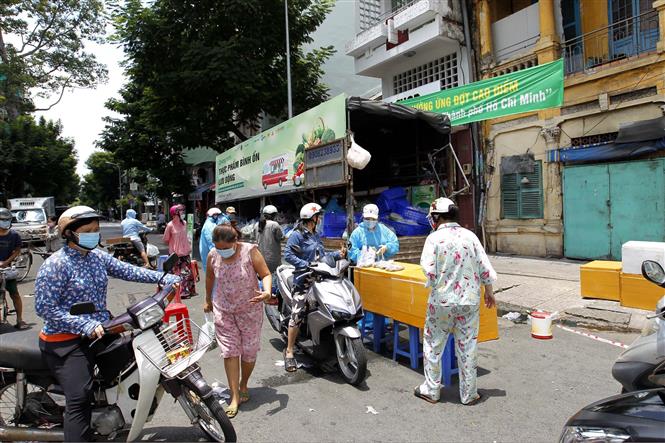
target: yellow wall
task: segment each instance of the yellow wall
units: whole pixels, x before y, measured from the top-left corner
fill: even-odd
[[[491,19],[492,23],[502,19],[531,5],[532,4],[531,0],[490,0],[490,7]]]
[[[608,27],[608,9],[606,1],[594,0],[580,0],[580,9],[581,29],[582,35]],[[585,59],[591,58],[605,60],[609,58],[609,36],[608,32],[596,32],[585,39]]]

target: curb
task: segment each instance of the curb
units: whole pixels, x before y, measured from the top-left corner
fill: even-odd
[[[573,327],[584,327],[582,328],[603,331],[608,331],[630,333],[640,333],[642,329],[631,326],[632,321],[627,324],[623,323],[615,323],[599,320],[593,320],[588,318],[565,314],[561,314],[558,321],[562,325]],[[534,309],[506,302],[497,301],[497,315],[500,317],[510,312],[518,312],[525,316],[529,314]]]

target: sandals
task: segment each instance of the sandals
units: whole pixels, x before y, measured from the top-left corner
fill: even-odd
[[[295,372],[297,369],[297,362],[295,358],[293,357],[287,358],[286,354],[286,350],[285,348],[283,352],[284,364],[285,370],[288,372]]]
[[[438,399],[434,399],[434,398],[428,395],[421,392],[420,390],[420,386],[419,386],[414,389],[414,396],[415,396],[428,402],[431,404],[436,404],[440,401]]]
[[[466,406],[470,406],[475,405],[479,403],[484,400],[484,396],[482,394],[478,394],[480,395],[475,399],[464,405]]]
[[[230,419],[235,418],[238,412],[238,406],[232,407],[233,406],[228,406],[225,412],[228,418]]]
[[[248,402],[250,399],[249,391],[240,391],[239,396],[239,403],[242,404]]]
[[[30,326],[26,323],[24,321],[20,321],[13,327],[18,330],[26,330],[30,328]]]

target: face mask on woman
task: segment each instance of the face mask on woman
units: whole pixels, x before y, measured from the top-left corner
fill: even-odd
[[[92,250],[92,249],[96,248],[100,241],[101,236],[99,232],[92,232],[88,233],[76,233],[76,237],[78,238],[78,245],[86,249]]]
[[[185,222],[186,220],[186,214],[184,213],[180,213],[179,216],[181,220],[181,221]]]
[[[321,217],[317,217],[317,219],[315,227],[315,232],[319,234],[321,234],[323,229]]]
[[[7,230],[11,228],[11,220],[3,220],[1,221],[0,222],[0,229],[2,229]]]
[[[225,249],[222,249],[216,248],[217,253],[219,254],[222,258],[227,259],[234,255],[236,249],[235,246],[234,247]]]
[[[378,221],[376,220],[365,220],[365,222],[368,228],[371,230],[375,229],[378,223]]]

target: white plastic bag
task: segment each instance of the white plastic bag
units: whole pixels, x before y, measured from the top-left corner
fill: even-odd
[[[357,265],[359,267],[370,267],[374,265],[376,258],[376,252],[374,248],[370,247],[368,248],[365,244],[361,249]]]
[[[351,146],[347,153],[347,161],[350,166],[356,169],[360,170],[364,169],[371,159],[371,154],[366,150],[358,145],[354,140],[351,134]]]
[[[214,317],[212,313],[204,313],[205,323],[202,325],[201,330],[202,333],[207,335],[208,338],[202,337],[198,340],[206,340],[204,341],[212,340],[209,346],[209,350],[216,349],[217,345],[215,330]]]

